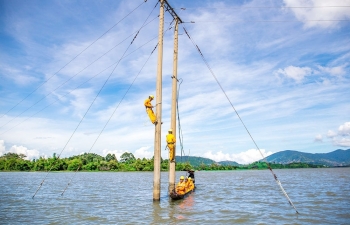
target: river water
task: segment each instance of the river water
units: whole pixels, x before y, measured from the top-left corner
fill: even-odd
[[[196,171],[196,191],[183,200],[173,201],[167,197],[168,173],[161,172],[161,198],[159,202],[153,202],[153,173],[149,172],[80,172],[75,174],[68,172],[43,173],[37,172],[0,172],[0,224],[7,224],[350,224],[350,168],[326,168],[324,169],[295,169],[273,170],[282,184],[299,213],[297,215],[284,196],[269,170],[223,171],[208,172],[204,171]],[[45,182],[33,200],[31,198],[46,175]],[[65,194],[61,196],[62,191],[73,176],[74,177]],[[177,172],[177,179],[181,175],[185,175],[185,172]]]

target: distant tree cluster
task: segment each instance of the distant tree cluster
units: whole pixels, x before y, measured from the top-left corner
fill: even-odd
[[[154,163],[153,159],[137,158],[131,153],[126,152],[121,155],[119,162],[114,154],[109,154],[105,157],[103,157],[94,153],[86,153],[79,155],[66,158],[60,158],[54,153],[52,157],[48,158],[39,157],[39,159],[27,160],[25,158],[26,156],[22,154],[8,153],[0,157],[0,171],[74,171],[78,170],[85,171],[153,171],[154,167]],[[183,170],[190,170],[194,168],[188,163],[177,163],[176,170],[182,171]],[[169,167],[168,160],[161,159],[161,171],[167,171]]]
[[[288,169],[297,168],[323,168],[327,166],[321,165],[316,165],[300,162],[292,162],[294,163],[285,164],[269,163],[270,167],[273,169],[279,169],[290,168]],[[239,168],[244,169],[268,169],[268,166],[266,162],[262,162],[258,161],[245,166],[242,166]]]
[[[52,157],[48,158],[39,157],[39,159],[27,160],[25,158],[26,156],[22,154],[8,153],[0,157],[0,171],[77,171],[75,170],[84,171],[153,171],[154,163],[153,159],[137,158],[131,153],[126,152],[121,155],[119,162],[114,154],[109,154],[105,157],[103,157],[94,153],[86,153],[79,155],[61,159],[54,153]],[[267,169],[268,167],[265,162],[255,162],[251,164],[242,166],[228,165],[222,165],[215,163],[207,164],[203,163],[193,166],[189,161],[185,162],[181,162],[177,161],[176,166],[176,171],[201,170],[226,170],[249,169]],[[312,165],[304,163],[278,164],[271,163],[270,165],[272,169],[293,168],[312,168],[325,167],[318,165]],[[168,171],[169,167],[169,161],[161,159],[161,171]]]

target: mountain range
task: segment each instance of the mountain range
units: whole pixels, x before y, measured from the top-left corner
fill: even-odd
[[[336,166],[350,166],[350,149],[346,150],[341,150],[340,149],[327,153],[305,153],[297,151],[291,150],[287,150],[275,153],[265,158],[269,162],[283,164],[287,164],[295,162],[300,162],[317,165]]]
[[[332,167],[345,166],[350,166],[350,149],[344,150],[338,149],[328,153],[306,153],[293,150],[286,150],[278,152],[266,157],[266,160],[271,163],[283,164],[287,164],[291,163],[298,162],[306,163],[316,165],[324,165]],[[188,162],[194,166],[198,166],[203,163],[207,165],[214,164],[239,166],[240,164],[236,162],[232,161],[223,161],[217,162],[208,158],[193,156],[176,156],[176,162]]]

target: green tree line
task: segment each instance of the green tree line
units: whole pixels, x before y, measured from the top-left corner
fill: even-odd
[[[40,157],[39,159],[27,160],[25,158],[26,156],[22,154],[11,153],[7,153],[0,157],[0,171],[77,171],[75,170],[84,171],[153,171],[154,162],[153,159],[137,158],[131,153],[126,152],[121,155],[119,162],[114,154],[108,154],[106,158],[94,153],[86,153],[79,155],[66,158],[60,158],[54,153],[52,157],[46,158]],[[176,162],[176,171],[201,170],[229,170],[252,169],[267,169],[268,167],[265,162],[255,162],[251,164],[242,166],[232,165],[222,165],[215,163],[208,164],[202,163],[195,166],[191,165],[190,162]],[[292,168],[310,168],[325,167],[318,165],[312,165],[304,163],[278,164],[272,163],[270,165],[273,169]],[[169,167],[169,161],[161,159],[161,171],[168,171]]]

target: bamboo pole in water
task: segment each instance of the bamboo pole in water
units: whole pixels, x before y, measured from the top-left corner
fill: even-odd
[[[172,88],[172,99],[171,120],[171,128],[173,132],[174,137],[176,137],[176,113],[177,93],[177,75],[178,55],[178,22],[179,24],[178,18],[175,19],[174,40],[174,46],[173,67]],[[170,161],[169,170],[169,184],[168,189],[169,193],[174,189],[175,185],[175,171],[176,163],[175,165],[176,147],[176,143],[174,146],[174,161]]]
[[[163,38],[164,16],[164,0],[160,0],[159,28],[158,51],[157,75],[156,88],[156,115],[158,123],[156,123],[155,128],[154,154],[154,168],[153,191],[153,201],[160,201],[160,173],[161,167],[160,169],[161,155],[161,129],[162,97],[162,70],[163,48]]]

